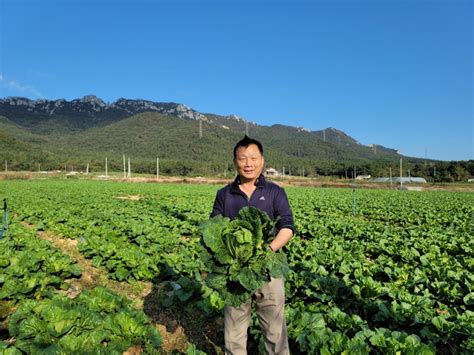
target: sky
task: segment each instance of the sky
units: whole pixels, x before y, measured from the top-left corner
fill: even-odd
[[[402,155],[443,160],[474,160],[473,87],[473,0],[334,0],[330,1],[278,0],[173,0],[0,0],[0,97],[21,96],[33,99],[73,99],[93,94],[110,103],[120,98],[182,103],[202,113],[234,114],[262,125],[282,124],[316,130],[332,127],[343,131],[363,144],[377,144],[400,150]]]

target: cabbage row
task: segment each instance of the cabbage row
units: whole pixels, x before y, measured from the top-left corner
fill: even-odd
[[[8,349],[10,353],[14,353],[14,348],[28,354],[41,353],[70,354],[74,353],[107,354],[121,354],[133,346],[139,346],[147,353],[159,353],[157,349],[162,343],[162,339],[157,329],[149,324],[149,320],[142,311],[135,310],[130,306],[130,302],[106,289],[98,287],[90,291],[84,291],[77,297],[72,300],[64,296],[58,295],[42,300],[26,300],[21,303],[9,321],[9,334],[16,339],[12,347]]]
[[[23,227],[17,222],[13,221],[9,224],[7,233],[0,241],[0,287],[0,301],[4,305],[15,305],[17,301],[27,298],[40,298],[49,296],[59,289],[66,289],[70,287],[63,281],[68,278],[78,278],[81,274],[81,270],[71,259],[51,247],[50,243],[35,237],[34,232]]]
[[[131,308],[130,302],[106,289],[98,288],[83,292],[73,300],[60,294],[69,288],[67,280],[81,276],[81,270],[71,259],[52,247],[50,243],[37,238],[34,233],[13,220],[9,223],[7,232],[0,241],[1,254],[0,259],[0,352],[5,354],[42,353],[122,353],[133,346],[138,346],[148,353],[156,353],[161,345],[161,337],[156,328],[152,327],[144,313]]]

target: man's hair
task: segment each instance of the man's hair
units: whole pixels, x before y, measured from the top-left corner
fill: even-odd
[[[247,148],[249,145],[254,144],[257,146],[261,154],[263,155],[263,149],[262,145],[259,141],[249,137],[246,134],[243,139],[242,139],[238,142],[237,143],[234,148],[233,153],[234,161],[236,158],[236,153],[238,149],[238,148],[242,147]]]

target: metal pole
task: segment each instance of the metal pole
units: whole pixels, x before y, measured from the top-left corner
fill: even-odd
[[[403,184],[402,173],[402,158],[400,158],[400,186],[401,188]]]
[[[126,162],[125,155],[123,155],[123,175],[125,179],[126,177]]]
[[[159,179],[159,158],[157,158],[157,179]]]
[[[353,207],[352,205],[353,209],[353,216],[357,215],[356,214],[356,200],[355,189],[353,186]]]

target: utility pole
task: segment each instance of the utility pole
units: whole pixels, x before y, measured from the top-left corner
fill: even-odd
[[[39,162],[38,167],[38,171],[41,172],[41,165]]]
[[[108,177],[108,161],[106,156],[105,161],[105,176]]]
[[[8,164],[6,159],[5,162],[5,172],[8,172]]]
[[[89,163],[87,163],[86,171],[86,175],[90,174],[89,173]]]
[[[157,176],[156,174],[158,180],[159,178],[159,158],[157,158],[157,164],[156,169],[157,167],[156,172],[157,170]]]
[[[131,171],[130,156],[128,159],[128,177],[131,178]]]
[[[392,170],[390,166],[389,170],[390,174],[390,185],[392,188]]]
[[[126,178],[126,162],[125,153],[123,156],[123,177]]]
[[[199,137],[201,140],[202,136],[202,120],[199,120]]]
[[[245,124],[246,124],[245,131],[247,133],[245,133],[248,137],[249,132],[248,127],[248,122],[246,119]]]
[[[400,158],[400,187],[402,187],[403,183],[402,168],[402,158]]]
[[[323,141],[326,142],[326,134],[325,133],[326,129],[323,129]]]

